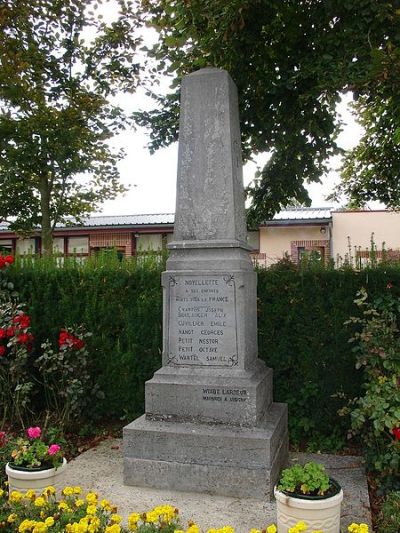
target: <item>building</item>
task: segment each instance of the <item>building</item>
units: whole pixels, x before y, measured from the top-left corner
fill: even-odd
[[[322,261],[327,262],[331,257],[337,264],[350,259],[355,265],[367,262],[371,259],[371,238],[374,256],[380,259],[385,253],[388,257],[400,259],[400,212],[387,211],[347,210],[337,210],[327,207],[323,208],[293,208],[283,210],[268,221],[260,225],[257,231],[248,231],[248,243],[254,248],[253,259],[261,266],[270,266],[287,255],[296,263],[304,256],[312,253]],[[85,257],[107,250],[116,250],[119,255],[127,257],[161,251],[173,237],[174,214],[152,214],[148,215],[98,216],[89,217],[80,225],[59,225],[54,231],[54,251],[60,255]],[[41,241],[39,233],[35,234],[28,238],[20,238],[8,229],[7,224],[0,225],[0,251],[20,255],[41,253]]]

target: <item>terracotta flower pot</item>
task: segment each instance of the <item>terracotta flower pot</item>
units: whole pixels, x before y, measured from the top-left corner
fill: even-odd
[[[28,469],[21,470],[14,468],[8,462],[6,466],[6,473],[8,477],[9,488],[9,492],[15,490],[24,492],[31,488],[39,495],[47,486],[54,486],[58,490],[63,489],[63,484],[64,474],[67,466],[67,462],[65,458],[63,458],[63,464],[57,468],[51,468],[30,470]]]
[[[304,521],[307,525],[309,530],[321,530],[325,533],[340,533],[340,521],[341,503],[343,499],[343,490],[338,486],[339,492],[329,497],[298,497],[279,491],[275,486],[274,493],[277,503],[277,527],[278,533],[287,533],[289,529],[294,526],[300,521]]]

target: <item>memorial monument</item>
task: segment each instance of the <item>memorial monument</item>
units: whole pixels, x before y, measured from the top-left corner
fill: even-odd
[[[229,496],[263,498],[270,496],[280,470],[286,463],[288,451],[287,405],[272,402],[272,373],[257,356],[256,278],[247,244],[237,90],[227,71],[207,67],[185,77],[182,82],[175,231],[166,270],[162,275],[163,297],[163,365],[145,385],[145,414],[124,428],[124,483],[130,485],[212,493]]]

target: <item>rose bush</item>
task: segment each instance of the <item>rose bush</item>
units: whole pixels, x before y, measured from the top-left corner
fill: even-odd
[[[94,382],[94,372],[91,368],[86,340],[91,334],[85,331],[82,326],[61,329],[58,339],[58,346],[56,350],[48,339],[39,347],[31,330],[31,318],[25,310],[25,306],[21,304],[12,284],[7,281],[7,270],[13,262],[12,256],[0,256],[0,423],[4,427],[5,423],[18,424],[23,427],[31,420],[45,414],[47,421],[62,429],[79,421],[82,417],[84,409],[92,404],[101,394]]]
[[[370,468],[377,474],[377,479],[382,490],[400,489],[400,479],[398,474],[400,470],[400,299],[393,294],[393,284],[388,285],[384,294],[370,302],[366,289],[360,290],[355,301],[362,316],[350,318],[350,323],[357,326],[358,330],[351,339],[357,358],[357,367],[364,370],[364,395],[354,399],[350,407],[342,411],[343,414],[350,413],[351,419],[351,435],[359,435]]]

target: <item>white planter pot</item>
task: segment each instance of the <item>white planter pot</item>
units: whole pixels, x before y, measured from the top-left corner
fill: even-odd
[[[36,471],[21,471],[14,469],[7,462],[6,469],[6,473],[8,477],[9,488],[9,492],[16,490],[21,492],[25,492],[29,489],[35,490],[36,494],[40,494],[47,486],[54,486],[58,492],[63,488],[64,474],[67,466],[67,462],[65,458],[63,458],[63,464],[56,469],[54,468]]]
[[[310,531],[317,530],[321,530],[325,533],[340,533],[340,515],[341,503],[343,499],[343,493],[342,489],[338,494],[325,499],[311,500],[298,498],[286,495],[275,488],[274,493],[277,503],[277,527],[278,533],[287,533],[289,529],[294,526],[300,521],[304,521],[307,525]]]

